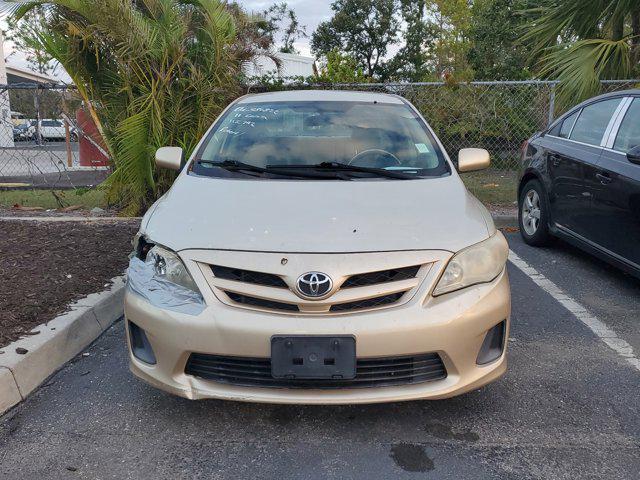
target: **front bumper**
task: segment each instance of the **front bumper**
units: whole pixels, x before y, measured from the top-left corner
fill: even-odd
[[[125,318],[144,330],[157,360],[155,366],[144,363],[133,356],[129,345],[131,371],[142,380],[171,393],[191,399],[211,398],[270,403],[330,404],[373,403],[422,399],[438,399],[452,397],[480,387],[499,378],[506,371],[506,345],[499,359],[485,365],[477,365],[476,360],[487,331],[506,320],[505,340],[509,335],[510,293],[506,269],[491,283],[479,285],[438,297],[416,297],[406,304],[391,308],[360,313],[322,316],[285,315],[241,309],[213,301],[200,315],[194,316],[172,312],[155,307],[131,291],[125,294]],[[333,390],[244,387],[208,381],[185,374],[185,366],[191,352],[236,356],[269,358],[270,354],[270,340],[273,335],[302,335],[355,335],[357,358],[411,355],[431,352],[439,354],[447,370],[447,378],[424,383],[370,388],[349,388]]]

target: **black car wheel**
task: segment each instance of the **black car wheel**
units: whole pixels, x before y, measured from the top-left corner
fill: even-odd
[[[519,201],[519,220],[520,232],[523,239],[527,244],[535,246],[543,246],[548,245],[552,242],[553,238],[549,231],[549,210],[545,192],[540,182],[534,179],[527,182],[521,190]]]

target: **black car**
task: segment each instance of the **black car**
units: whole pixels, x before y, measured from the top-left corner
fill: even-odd
[[[534,136],[523,146],[522,173],[518,191],[519,219],[521,235],[526,243],[536,246],[546,245],[555,237],[560,237],[640,277],[640,90],[628,90],[595,97],[573,108],[554,122],[549,129]]]

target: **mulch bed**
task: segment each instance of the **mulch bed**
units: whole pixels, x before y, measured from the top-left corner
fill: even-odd
[[[68,310],[68,304],[89,294],[104,290],[113,277],[123,274],[128,264],[128,254],[132,251],[131,240],[139,226],[139,220],[106,222],[59,222],[17,221],[0,221],[0,347],[28,334],[36,326],[47,322]]]

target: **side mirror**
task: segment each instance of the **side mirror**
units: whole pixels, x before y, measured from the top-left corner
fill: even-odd
[[[179,171],[181,169],[183,160],[183,152],[182,148],[178,147],[161,147],[156,151],[155,160],[157,167],[162,168]]]
[[[490,156],[488,150],[477,148],[464,148],[459,151],[458,156],[458,172],[467,172],[481,170],[489,167],[490,163]]]
[[[634,147],[627,153],[627,158],[629,162],[636,164],[640,164],[640,145],[638,145]]]

